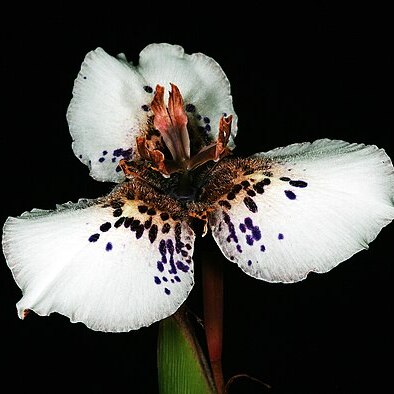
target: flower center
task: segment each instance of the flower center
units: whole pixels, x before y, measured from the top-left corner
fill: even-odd
[[[164,146],[168,149],[171,157],[166,157],[165,152],[160,148],[149,146],[145,137],[137,137],[137,146],[140,156],[151,163],[152,168],[160,172],[163,176],[168,177],[173,173],[177,172],[186,173],[207,162],[212,160],[216,162],[231,152],[227,145],[231,131],[232,115],[226,116],[222,116],[219,122],[219,131],[217,139],[213,143],[203,146],[196,154],[191,154],[191,143],[190,139],[193,135],[188,127],[188,119],[184,107],[184,102],[181,94],[177,86],[171,83],[171,90],[169,93],[168,105],[166,106],[164,100],[164,87],[159,85],[156,86],[155,94],[151,104],[151,108],[154,115],[153,120],[153,128],[159,132]]]

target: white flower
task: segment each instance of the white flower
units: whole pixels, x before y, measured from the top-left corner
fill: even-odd
[[[88,53],[76,80],[67,116],[76,156],[90,168],[92,177],[98,180],[119,183],[108,196],[59,205],[53,212],[34,209],[16,218],[8,218],[4,226],[3,249],[8,264],[23,295],[17,306],[21,319],[30,309],[42,316],[58,312],[95,330],[121,332],[147,326],[174,313],[185,300],[193,286],[193,247],[196,234],[192,220],[201,220],[211,233],[226,258],[236,263],[246,274],[270,282],[294,282],[304,279],[309,272],[326,272],[367,246],[394,217],[394,171],[389,156],[375,146],[325,139],[282,147],[244,159],[232,155],[237,127],[237,117],[234,111],[229,82],[219,65],[212,59],[200,53],[187,56],[181,47],[167,44],[151,44],[141,52],[138,65],[129,64],[123,54],[114,59],[100,48]]]

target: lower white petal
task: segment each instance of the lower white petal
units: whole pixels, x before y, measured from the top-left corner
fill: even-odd
[[[220,197],[210,221],[214,238],[226,257],[236,263],[251,276],[271,282],[294,282],[304,279],[309,272],[326,272],[359,251],[368,248],[368,244],[374,240],[383,227],[394,219],[394,170],[390,159],[382,149],[372,146],[323,139],[312,143],[296,144],[259,154],[247,159],[233,159],[218,164],[216,171],[210,177],[226,177],[227,172],[233,174],[234,180],[231,190]]]
[[[146,212],[147,207],[139,200],[125,201],[121,208],[116,201],[112,205],[100,201],[81,200],[76,204],[69,203],[58,206],[56,211],[33,210],[16,218],[8,218],[3,229],[3,250],[12,273],[23,294],[17,306],[19,315],[23,319],[26,310],[32,310],[41,316],[56,312],[68,316],[72,322],[82,322],[94,330],[118,332],[127,331],[149,325],[174,313],[187,297],[193,285],[193,266],[192,259],[194,234],[187,225],[151,209]]]

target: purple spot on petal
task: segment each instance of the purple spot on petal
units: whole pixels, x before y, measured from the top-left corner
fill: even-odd
[[[98,161],[101,163],[105,161],[105,158],[104,157],[100,157]]]
[[[246,240],[248,245],[252,246],[254,242],[254,241],[251,235],[246,235]]]
[[[161,272],[165,271],[164,270],[164,267],[162,262],[160,261],[158,261],[157,264],[157,269]]]
[[[255,241],[256,239],[256,241],[261,239],[261,234],[260,230],[258,226],[254,226],[252,230],[252,235],[254,239]]]
[[[264,252],[266,250],[265,245],[261,245],[260,248],[261,251]]]
[[[251,218],[249,217],[248,217],[244,219],[244,222],[247,228],[250,230],[253,228],[253,222]]]
[[[106,251],[109,251],[113,249],[113,246],[111,242],[108,242],[106,245]]]
[[[240,245],[238,244],[237,243],[236,247],[239,253],[242,253],[242,249]]]
[[[167,295],[170,295],[171,293],[171,291],[167,288],[164,289],[164,290]]]
[[[100,235],[101,234],[96,233],[96,234],[91,235],[88,240],[90,241],[88,242],[95,242],[99,239]]]
[[[296,197],[295,193],[289,190],[285,190],[284,192],[287,197],[291,200],[297,199],[296,198]]]
[[[240,228],[241,232],[245,233],[246,231],[246,226],[242,223],[239,224],[239,230]]]
[[[250,260],[249,259],[247,263],[249,267],[250,266],[252,265],[252,261]]]
[[[156,276],[155,275],[154,280],[156,284],[160,284],[161,282],[160,278]]]
[[[284,235],[281,233],[278,234],[278,239],[281,240],[284,238]]]
[[[184,272],[188,272],[189,268],[190,267],[186,265],[181,261],[177,261],[176,264],[177,268],[182,271]]]

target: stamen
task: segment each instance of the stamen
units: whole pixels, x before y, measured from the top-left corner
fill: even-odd
[[[174,84],[171,84],[171,90],[169,94],[168,107],[167,109],[164,103],[164,87],[157,85],[155,95],[151,105],[151,108],[154,114],[154,126],[160,133],[174,160],[179,163],[187,162],[190,157],[190,144],[189,135],[187,129],[187,116],[184,110],[183,99],[179,90]]]

